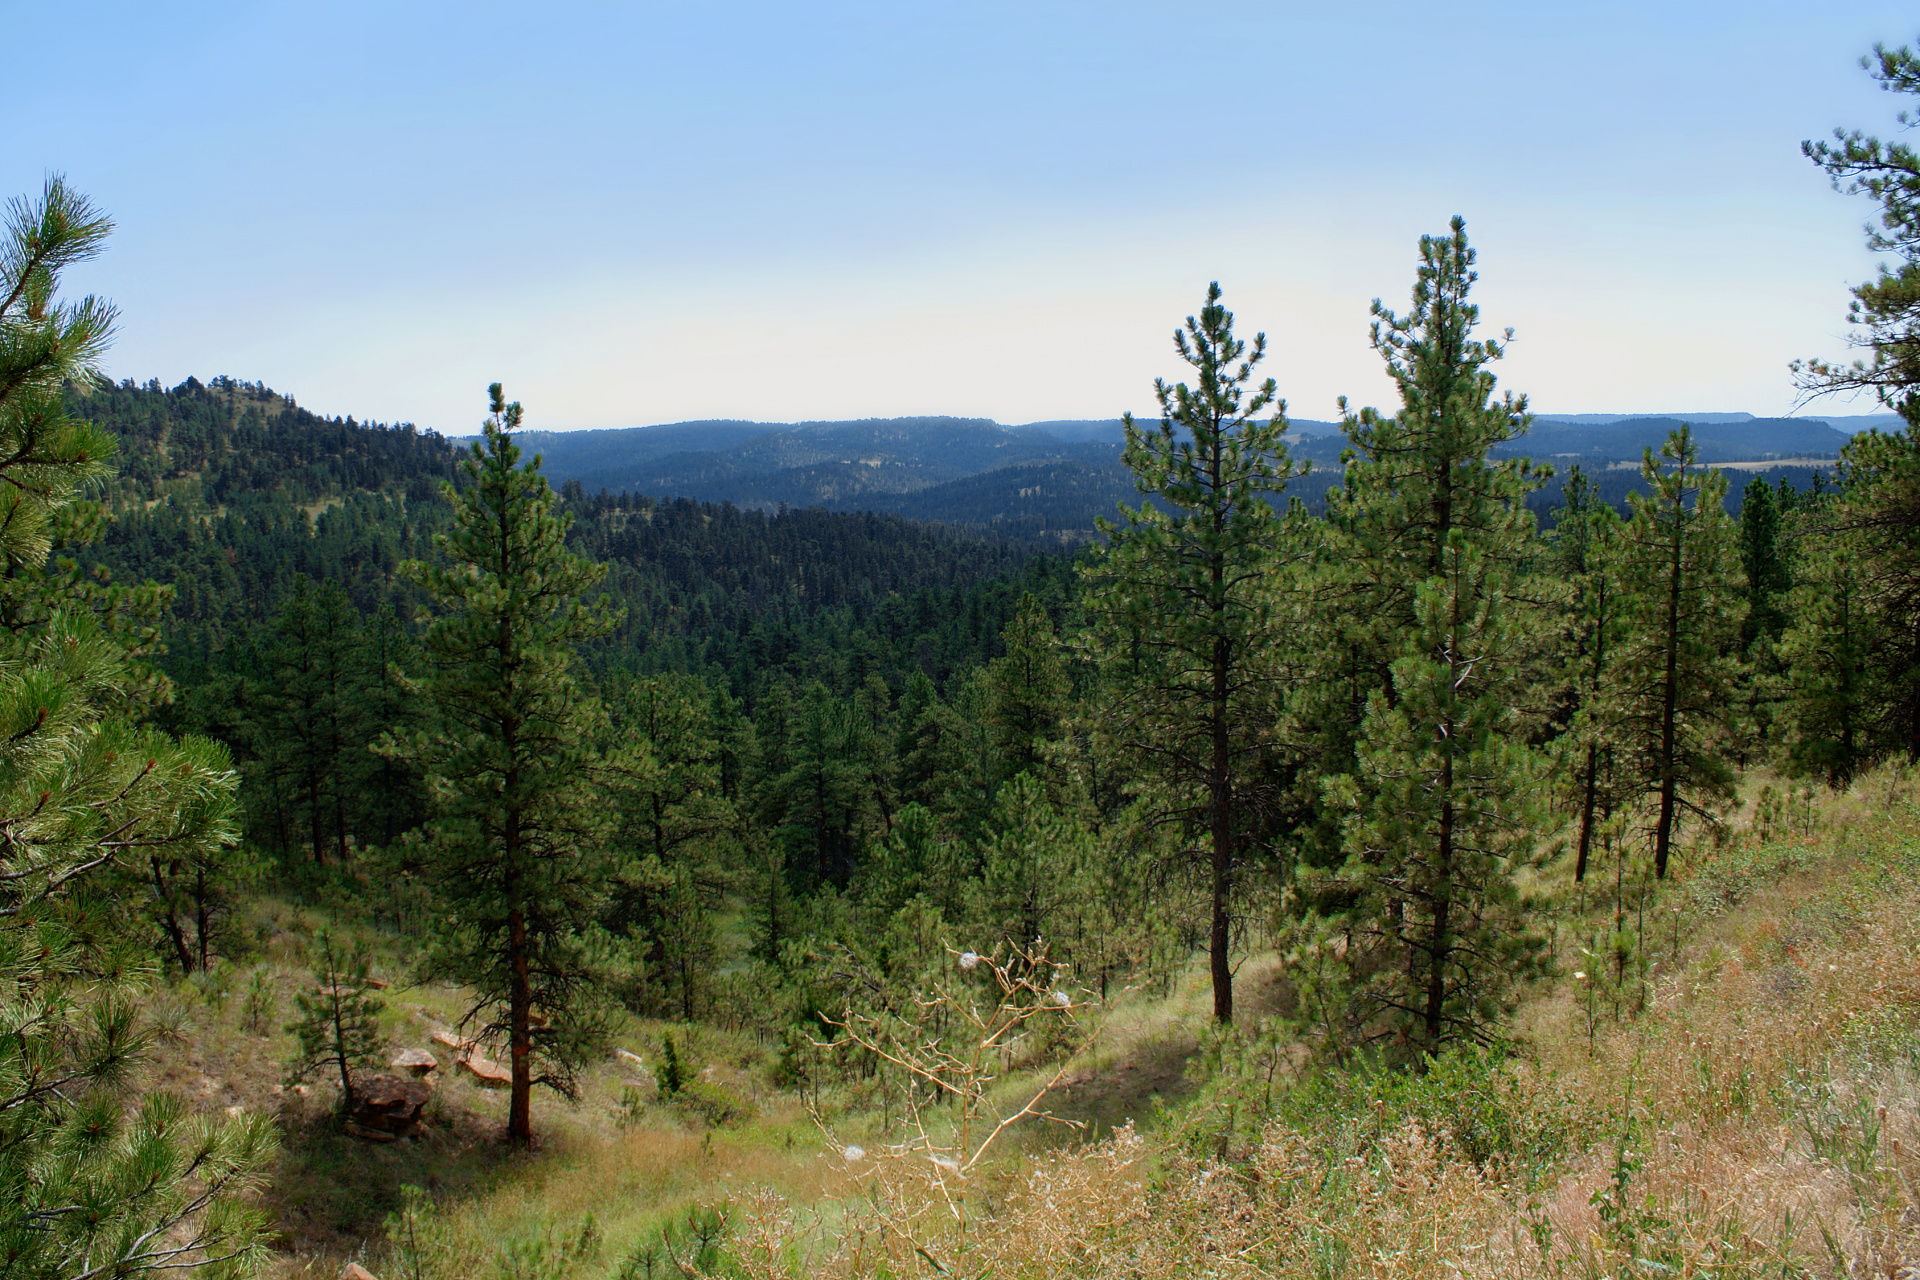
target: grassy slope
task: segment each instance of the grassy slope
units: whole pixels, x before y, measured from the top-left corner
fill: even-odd
[[[1338,1072],[1280,1092],[1270,1119],[1249,1125],[1245,1115],[1266,1092],[1258,1044],[1152,1137],[1123,1132],[1088,1148],[1029,1156],[1020,1170],[974,1190],[969,1228],[913,1210],[928,1194],[906,1164],[872,1175],[857,1220],[866,1233],[809,1231],[770,1202],[747,1214],[739,1255],[752,1276],[869,1274],[885,1228],[898,1274],[931,1256],[955,1274],[1316,1277],[1915,1276],[1920,1253],[1920,813],[1906,777],[1885,771],[1765,839],[1750,829],[1719,849],[1696,851],[1649,921],[1647,979],[1607,985],[1590,958],[1570,951],[1570,973],[1520,1011],[1525,1052],[1507,1064],[1464,1055],[1420,1079]],[[1611,914],[1601,907],[1562,931],[1570,941]],[[799,1251],[799,1266],[753,1264]]]
[[[869,1274],[885,1255],[902,1275],[929,1271],[907,1236],[957,1274],[1330,1276],[1891,1275],[1920,1261],[1920,813],[1906,778],[1884,770],[1765,841],[1752,831],[1692,857],[1648,925],[1649,980],[1608,984],[1571,941],[1611,912],[1603,905],[1561,931],[1571,973],[1524,1006],[1518,1022],[1527,1050],[1514,1066],[1459,1064],[1420,1085],[1351,1079],[1285,1093],[1270,1119],[1248,1123],[1252,1096],[1274,1099],[1252,1050],[1198,1091],[1186,1070],[1207,1016],[1198,973],[1166,1000],[1117,1000],[1101,1042],[1065,1077],[1056,1110],[1094,1122],[1098,1141],[1065,1145],[1035,1129],[959,1190],[968,1220],[964,1234],[918,1164],[841,1158],[823,1139],[796,1095],[771,1088],[769,1047],[695,1028],[686,1056],[716,1084],[753,1105],[750,1119],[714,1129],[696,1109],[659,1101],[647,1073],[610,1061],[589,1073],[581,1104],[539,1103],[540,1152],[508,1158],[496,1143],[506,1101],[457,1078],[443,1082],[426,1139],[379,1148],[336,1135],[324,1120],[324,1090],[309,1099],[279,1092],[285,1022],[314,915],[273,901],[253,907],[257,968],[275,984],[278,1010],[256,1035],[245,1028],[247,974],[161,993],[155,1006],[169,1032],[151,1085],[181,1090],[203,1107],[277,1109],[289,1142],[269,1196],[285,1233],[281,1276],[331,1274],[356,1255],[383,1277],[400,1273],[383,1225],[409,1183],[432,1193],[434,1209],[414,1225],[417,1248],[437,1275],[534,1277],[677,1274],[672,1259],[698,1267],[709,1208],[731,1216],[730,1262],[704,1258],[717,1274]],[[392,990],[387,1017],[395,1045],[418,1044],[458,1012],[458,991]],[[849,1092],[824,1099],[838,1141],[883,1145],[870,1099]],[[652,1062],[664,1027],[634,1022],[621,1040]],[[1014,1072],[997,1090],[1009,1098],[1035,1077]],[[1143,1138],[1125,1122],[1160,1118]]]

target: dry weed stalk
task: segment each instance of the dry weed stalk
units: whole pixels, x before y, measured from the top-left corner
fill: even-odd
[[[840,1141],[816,1114],[830,1144],[857,1172],[883,1231],[913,1255],[932,1261],[929,1245],[948,1232],[927,1221],[936,1208],[954,1228],[956,1249],[968,1252],[971,1220],[967,1185],[1002,1138],[1024,1119],[1081,1129],[1083,1123],[1056,1115],[1045,1102],[1098,1036],[1103,1023],[1089,1024],[1085,1015],[1100,1003],[1063,986],[1066,966],[1049,961],[1043,943],[1030,950],[1017,947],[987,955],[947,948],[955,975],[907,1001],[900,1012],[868,1012],[846,1007],[830,1047],[863,1049],[905,1076],[904,1138],[872,1153]],[[995,1084],[1017,1067],[1046,1061],[1054,1058],[1043,1080],[1017,1092],[1018,1107],[1003,1106],[995,1095]]]

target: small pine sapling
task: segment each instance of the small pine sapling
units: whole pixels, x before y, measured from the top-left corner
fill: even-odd
[[[681,1060],[672,1036],[668,1034],[662,1038],[662,1056],[660,1069],[656,1076],[659,1095],[664,1099],[679,1093],[686,1081],[686,1070]]]
[[[243,1023],[249,1032],[256,1035],[264,1035],[278,1013],[278,994],[270,971],[263,967],[256,967],[251,973],[243,1002],[242,1013]]]
[[[377,1019],[385,1004],[372,994],[368,956],[362,948],[347,952],[324,930],[316,938],[315,991],[296,994],[299,1018],[286,1029],[297,1038],[298,1049],[289,1071],[289,1084],[301,1082],[321,1071],[338,1072],[345,1110],[351,1112],[355,1099],[354,1070],[359,1067],[378,1064],[386,1046]]]

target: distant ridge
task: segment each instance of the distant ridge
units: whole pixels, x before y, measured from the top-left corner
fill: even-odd
[[[1583,425],[1605,425],[1632,420],[1662,419],[1702,424],[1726,424],[1753,420],[1755,415],[1742,412],[1689,413],[1677,412],[1604,414],[1562,414],[1535,412],[1536,420]]]
[[[1635,420],[1663,420],[1682,421],[1700,425],[1726,425],[1761,420],[1749,413],[1664,413],[1607,414],[1573,414],[1535,413],[1536,421],[1585,426],[1605,426]],[[1896,414],[1883,412],[1875,414],[1848,415],[1810,414],[1803,417],[1769,419],[1765,421],[1794,421],[1825,424],[1847,435],[1870,429],[1886,431],[1900,429],[1905,421]]]
[[[1013,536],[1060,542],[1091,537],[1097,518],[1141,499],[1121,458],[1124,436],[1119,418],[1044,420],[1009,426],[989,419],[932,416],[786,423],[711,420],[622,429],[522,433],[522,444],[541,453],[553,483],[578,482],[589,495],[603,489],[666,498],[692,498],[769,511],[788,506],[878,512],[1000,530]],[[1898,423],[1892,415],[1825,417],[1761,418],[1742,411],[1651,416],[1627,414],[1539,415],[1526,435],[1497,447],[1498,457],[1534,457],[1563,474],[1576,462],[1600,483],[1609,502],[1642,485],[1638,462],[1684,421],[1692,422],[1702,463],[1737,467],[1729,482],[1739,491],[1748,473],[1775,472],[1800,487],[1831,466],[1855,430]],[[1312,470],[1289,485],[1289,493],[1315,507],[1341,478],[1346,438],[1338,422],[1290,418],[1288,440],[1293,456]],[[1543,491],[1533,505],[1546,517],[1558,498]],[[1157,427],[1155,419],[1142,417],[1142,429]]]

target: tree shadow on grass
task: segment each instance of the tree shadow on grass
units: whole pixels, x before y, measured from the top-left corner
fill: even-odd
[[[400,1208],[402,1185],[421,1186],[437,1199],[479,1196],[540,1157],[514,1152],[504,1144],[501,1123],[463,1109],[430,1107],[423,1134],[381,1145],[345,1134],[336,1115],[323,1104],[284,1108],[280,1121],[282,1152],[266,1192],[284,1247],[299,1253],[348,1249],[383,1236],[385,1219]]]
[[[1158,1115],[1159,1105],[1173,1107],[1193,1096],[1197,1089],[1186,1068],[1196,1045],[1190,1036],[1170,1036],[1149,1041],[1134,1048],[1123,1058],[1100,1067],[1070,1074],[1047,1102],[1054,1114],[1086,1125],[1084,1131],[1059,1130],[1075,1139],[1101,1137],[1130,1122],[1145,1130]]]

